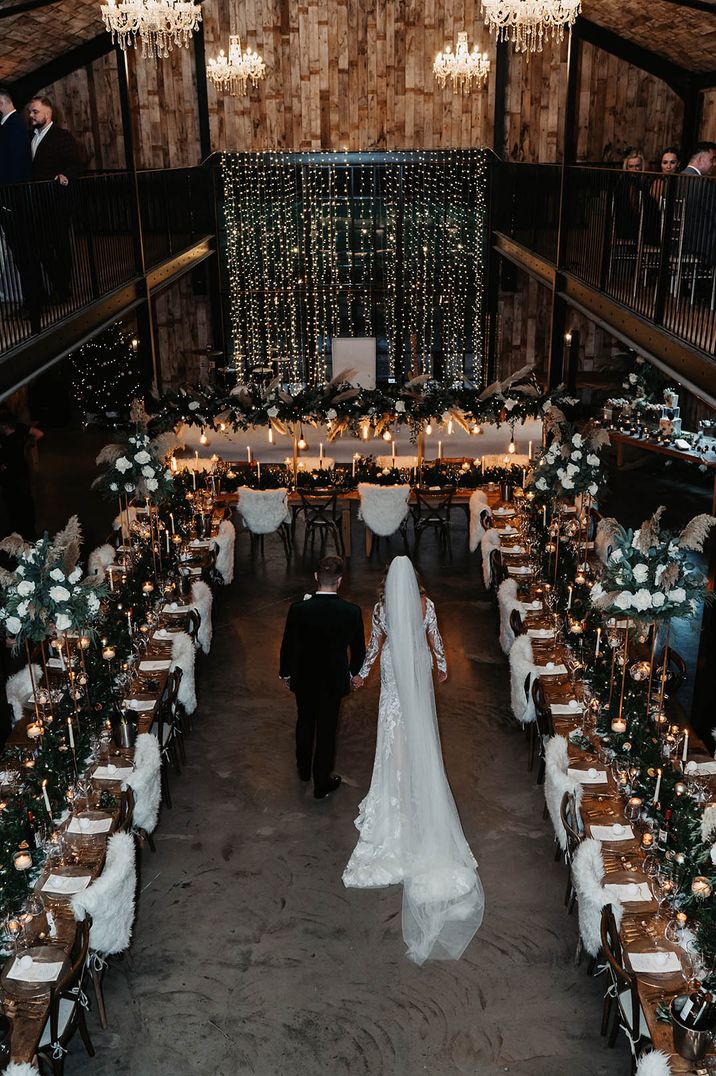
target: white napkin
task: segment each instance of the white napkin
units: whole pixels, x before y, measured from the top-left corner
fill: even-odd
[[[522,554],[526,552],[525,548],[519,545],[506,545],[502,550],[503,555],[515,555]]]
[[[597,840],[613,842],[618,841],[632,840],[635,837],[631,826],[617,823],[612,825],[591,825],[591,836]]]
[[[567,671],[566,667],[562,664],[549,663],[544,666],[535,666],[538,675],[561,675],[566,673]]]
[[[11,771],[0,771],[0,784],[12,783],[16,780],[17,774]]]
[[[692,760],[686,763],[686,771],[688,774],[701,775],[711,775],[716,774],[716,762],[711,762],[697,763]]]
[[[140,662],[139,669],[144,672],[156,672],[169,670],[171,663],[171,659],[153,659]]]
[[[528,611],[538,611],[542,609],[542,601],[538,599],[530,602],[521,602],[523,610]]]
[[[499,507],[493,510],[493,515],[505,517],[513,516],[515,514],[515,510],[512,508]]]
[[[559,509],[560,514],[564,515],[575,514],[577,510],[575,505],[562,505]]]
[[[46,661],[47,668],[60,669],[64,669],[68,667],[68,665],[72,665],[76,664],[75,659],[70,663],[67,659],[56,657],[49,657]]]
[[[43,892],[49,892],[64,895],[71,895],[87,888],[91,881],[91,876],[67,876],[50,874],[46,881],[42,887]]]
[[[641,953],[628,953],[629,959],[632,969],[636,973],[661,973],[665,974],[682,971],[681,964],[675,952],[671,951],[653,951]]]
[[[112,825],[112,817],[96,819],[92,819],[74,816],[68,827],[68,832],[86,835],[109,832]]]
[[[533,569],[527,565],[508,565],[508,573],[515,575],[528,575],[533,573]]]
[[[154,633],[153,638],[162,641],[172,641],[179,632],[177,631],[170,631],[164,628],[160,628]]]
[[[555,703],[550,706],[551,713],[555,716],[576,716],[580,714],[583,708],[582,704],[578,700],[574,699],[566,703]]]
[[[643,882],[642,883],[610,884],[605,884],[604,889],[612,896],[616,898],[622,903],[643,902],[649,902],[653,899],[647,883]]]
[[[597,770],[593,768],[586,770],[568,768],[568,776],[582,784],[602,784],[607,782],[607,775],[606,771]]]
[[[190,546],[196,548],[204,548],[209,547],[211,543],[211,539],[200,539],[196,538],[198,539],[194,539],[190,542]]]
[[[501,535],[516,534],[517,532],[516,528],[508,524],[501,528],[499,532]]]
[[[36,962],[29,954],[15,959],[11,968],[6,977],[12,980],[33,983],[53,982],[59,977],[63,966],[63,962]]]
[[[187,613],[192,607],[188,605],[179,605],[175,602],[172,602],[165,605],[164,610],[165,611],[173,613]]]
[[[554,628],[528,628],[527,633],[529,637],[540,639],[546,639],[554,637]]]
[[[98,766],[92,774],[92,779],[101,780],[124,781],[133,772],[132,767],[118,767],[111,764],[105,766]]]
[[[124,699],[124,705],[126,709],[130,709],[139,712],[147,712],[153,710],[156,700],[135,699]]]

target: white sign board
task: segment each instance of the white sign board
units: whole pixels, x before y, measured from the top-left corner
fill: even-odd
[[[355,371],[355,375],[351,379],[351,383],[362,388],[374,389],[376,384],[376,338],[349,338],[333,337],[331,342],[332,354],[332,370],[333,376],[345,369],[351,369]]]

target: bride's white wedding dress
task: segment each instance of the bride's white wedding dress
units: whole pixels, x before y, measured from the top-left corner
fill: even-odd
[[[427,598],[424,615],[414,569],[406,556],[394,559],[386,581],[385,602],[376,604],[373,614],[371,637],[360,676],[366,678],[381,651],[381,687],[375,760],[370,790],[360,805],[356,826],[361,835],[342,877],[347,887],[371,888],[403,883],[403,934],[410,958],[421,965],[427,958],[459,959],[483,919],[484,896],[472,852],[467,844],[444,770],[437,723],[432,676],[433,653],[440,672],[446,672],[446,661],[433,603]]]

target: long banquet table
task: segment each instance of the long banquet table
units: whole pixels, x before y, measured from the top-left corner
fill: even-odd
[[[570,770],[587,770],[599,767],[606,771],[606,781],[598,785],[583,785],[580,809],[585,835],[592,836],[594,826],[619,824],[632,827],[633,839],[601,842],[606,881],[610,884],[649,883],[644,867],[644,856],[635,822],[627,817],[625,799],[608,767],[598,761],[599,741],[595,732],[588,733],[589,747],[581,747],[570,740],[570,734],[581,731],[582,705],[573,714],[552,714],[554,733],[567,738]],[[686,976],[683,972],[669,975],[636,975],[638,995],[653,1047],[667,1053],[672,1073],[700,1074],[705,1071],[702,1065],[685,1059],[675,1052],[671,1024],[657,1018],[657,1009],[670,1003],[675,996],[686,992]],[[665,937],[666,922],[660,914],[656,899],[645,902],[626,902],[620,926],[620,936],[625,953],[661,949],[681,953],[679,946]],[[534,661],[543,671],[539,677],[546,705],[563,707],[573,699],[582,700],[583,686],[579,679],[545,670],[549,661],[557,668],[570,656],[570,647],[553,639],[532,637]],[[521,585],[517,596],[525,602],[543,601],[544,588],[538,576],[531,574],[516,575]],[[501,534],[501,547],[508,569],[524,571],[528,563],[526,555],[510,556],[509,547],[518,536]],[[689,760],[698,763],[714,762],[705,746],[691,730]],[[526,613],[525,628],[541,632],[546,623],[544,605],[542,610]],[[716,802],[716,779],[716,775],[705,777],[712,802]],[[499,511],[494,517],[496,526],[502,529],[513,521],[511,516],[500,516]],[[511,506],[501,505],[501,509],[510,512]],[[683,725],[683,714],[678,715]]]
[[[54,868],[44,865],[33,890],[42,895],[45,913],[34,918],[24,932],[27,945],[49,945],[69,956],[75,940],[76,925],[68,898],[41,891],[49,875],[64,870],[71,873],[81,869],[82,875],[95,879],[102,873],[108,837],[117,830],[120,821],[122,777],[94,777],[98,763],[92,762],[84,774],[89,779],[87,799],[57,826],[56,835],[64,846],[61,863]],[[37,996],[6,977],[15,959],[12,955],[0,973],[0,981],[2,1012],[12,1020],[11,1055],[14,1062],[31,1062],[36,1053],[49,1015],[50,1001],[49,987]],[[138,666],[124,693],[124,700],[142,700],[145,708],[136,712],[137,735],[152,731],[168,678],[168,669],[156,670],[143,675]],[[160,607],[158,621],[140,660],[165,661],[171,657],[171,639],[156,636],[163,629],[163,635],[184,630],[187,623],[187,607],[166,601]],[[102,816],[112,819],[107,833],[71,834],[67,832],[73,817],[89,814],[94,820]],[[100,763],[116,767],[117,771],[133,765],[133,749],[116,747],[113,743],[105,748]],[[27,726],[34,718],[34,709],[28,704],[21,720],[15,725],[7,742],[11,746],[28,746]],[[200,575],[207,561],[208,549],[202,546],[189,551],[184,559],[184,565],[193,575]],[[113,801],[112,805],[100,809],[100,801],[104,790]],[[212,530],[214,534],[222,515],[222,510],[217,507]],[[54,927],[51,937],[46,911],[52,912]],[[60,675],[53,670],[48,670],[49,679]]]

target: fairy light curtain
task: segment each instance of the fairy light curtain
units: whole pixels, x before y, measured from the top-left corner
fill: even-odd
[[[226,154],[222,156],[224,263],[232,362],[241,380],[258,367],[273,367],[287,384],[319,383],[332,375],[331,342],[333,336],[377,337],[379,376],[398,377],[415,366],[447,383],[467,377],[482,382],[484,293],[487,223],[487,159],[483,150],[390,153]]]

